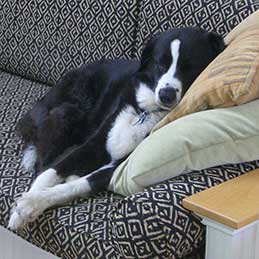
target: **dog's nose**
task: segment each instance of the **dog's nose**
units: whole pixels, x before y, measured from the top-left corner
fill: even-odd
[[[173,102],[176,98],[176,91],[175,89],[171,87],[166,87],[168,88],[163,88],[159,90],[159,98],[162,103],[167,104],[172,104]]]

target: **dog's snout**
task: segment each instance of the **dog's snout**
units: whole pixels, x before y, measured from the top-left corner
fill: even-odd
[[[161,102],[165,104],[169,104],[173,103],[173,102],[176,98],[176,91],[175,89],[171,87],[166,87],[168,88],[163,88],[159,90],[159,98]]]

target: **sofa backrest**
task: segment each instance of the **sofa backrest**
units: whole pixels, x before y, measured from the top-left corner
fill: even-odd
[[[138,0],[47,0],[13,0],[11,1],[0,1],[0,69],[2,69],[46,83],[54,84],[60,77],[66,71],[79,66],[84,63],[92,62],[101,58],[131,58],[135,37],[138,12]]]
[[[164,0],[158,1],[142,0],[141,2],[139,16],[135,50],[136,48],[135,57],[139,58],[142,50],[143,46],[150,36],[157,32],[164,31],[174,27],[198,26],[210,31],[218,32],[220,34],[224,36],[234,28],[238,24],[257,9],[259,9],[259,0]]]
[[[0,1],[0,69],[1,69],[52,85],[56,83],[65,72],[86,63],[105,58],[139,58],[143,47],[149,36],[159,31],[164,31],[174,27],[198,25],[208,30],[213,30],[225,35],[242,20],[259,8],[258,0],[122,0],[15,0],[11,1]]]

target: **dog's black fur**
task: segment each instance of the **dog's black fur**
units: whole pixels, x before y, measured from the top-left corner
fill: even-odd
[[[113,171],[117,164],[130,153],[124,154],[114,159],[107,149],[107,140],[109,132],[116,122],[117,116],[129,105],[133,107],[136,113],[141,117],[145,109],[139,105],[136,95],[140,83],[144,84],[154,92],[160,79],[168,70],[172,62],[172,56],[170,50],[170,43],[177,38],[181,42],[179,59],[175,76],[182,84],[182,97],[193,81],[199,74],[225,47],[221,36],[195,28],[187,28],[183,29],[176,29],[156,35],[148,42],[143,52],[140,62],[136,61],[116,60],[101,60],[95,63],[89,64],[68,72],[60,81],[57,86],[52,88],[47,95],[36,104],[22,119],[19,124],[19,130],[25,142],[25,150],[34,147],[37,153],[36,172],[50,167],[55,169],[59,175],[65,178],[71,175],[85,176],[96,170],[96,174],[92,174],[92,178],[88,180],[93,191],[98,191],[108,186]],[[176,90],[171,88],[169,92],[163,92],[165,103],[160,100],[161,105],[157,104],[157,108],[146,111],[148,114],[160,112],[176,104]],[[101,167],[112,162],[112,165],[102,169]],[[103,170],[106,174],[99,175]]]
[[[195,28],[186,28],[184,29],[176,29],[157,35],[147,43],[142,55],[140,62],[135,61],[117,60],[113,61],[102,60],[92,64],[85,65],[66,74],[57,85],[26,114],[19,124],[19,128],[25,142],[23,164],[27,169],[39,171],[46,170],[36,178],[30,190],[19,198],[14,207],[9,222],[8,227],[12,229],[18,229],[33,220],[47,208],[69,201],[77,197],[107,188],[110,184],[114,169],[121,160],[126,158],[150,132],[153,126],[172,108],[177,104],[195,78],[225,47],[221,36]]]
[[[35,145],[37,150],[38,158],[37,162],[38,170],[49,167],[59,155],[60,155],[69,147],[86,143],[89,145],[97,138],[98,140],[91,149],[94,157],[87,162],[83,161],[77,164],[69,163],[68,167],[62,168],[62,174],[65,176],[77,170],[80,175],[98,168],[99,164],[107,163],[110,158],[105,149],[105,141],[107,137],[107,133],[115,117],[127,102],[137,108],[137,104],[134,96],[132,75],[138,70],[139,63],[135,61],[119,60],[100,60],[98,62],[82,66],[67,73],[56,86],[51,89],[48,94],[35,105],[31,111],[29,111],[19,123],[18,127],[25,141],[27,146],[31,144]]]

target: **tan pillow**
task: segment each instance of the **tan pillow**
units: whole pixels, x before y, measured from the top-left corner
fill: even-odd
[[[223,107],[228,107],[243,104],[256,99],[259,97],[259,11],[256,11],[230,32],[225,39],[226,44],[228,45],[226,49],[208,65],[208,67],[199,75],[176,108],[173,109],[161,122],[157,124],[153,130],[154,131],[160,128],[168,123],[186,115],[208,109]]]

